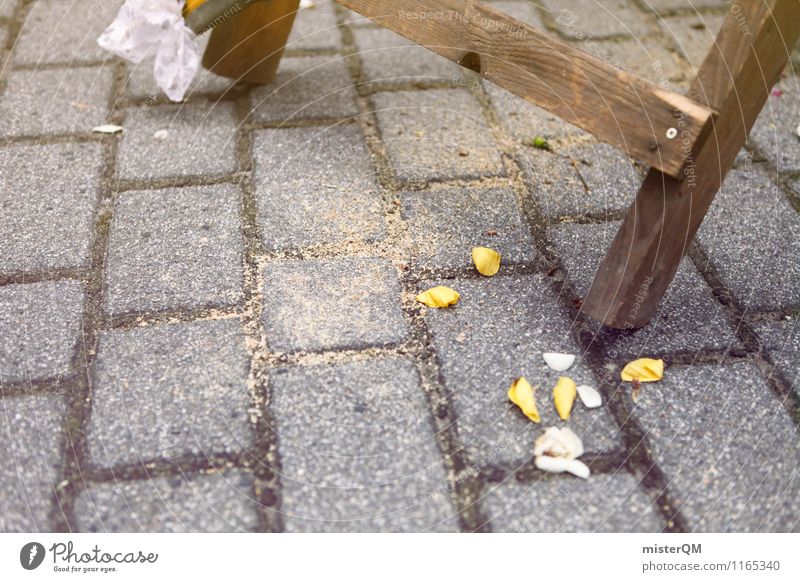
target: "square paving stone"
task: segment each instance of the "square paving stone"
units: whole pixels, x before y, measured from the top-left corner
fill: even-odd
[[[702,349],[713,349],[722,350],[732,347],[741,347],[733,330],[728,323],[710,288],[688,258],[684,258],[673,282],[650,323],[637,330],[608,331],[605,348],[607,356],[614,358],[654,356],[677,352],[692,353]],[[551,229],[550,234],[554,249],[565,267],[569,280],[581,298],[585,297],[591,285],[597,269],[619,227],[618,223],[596,225],[565,224]]]
[[[78,496],[74,507],[79,530],[83,532],[113,532],[132,533],[149,532],[180,533],[239,532],[254,531],[257,526],[256,503],[252,495],[252,477],[240,471],[228,471],[223,473],[199,474],[190,476],[162,477],[141,481],[99,483],[92,486]]]
[[[442,81],[459,82],[462,78],[462,69],[456,64],[387,29],[361,27],[353,29],[353,34],[365,76],[370,82],[391,83],[418,83]]]
[[[54,502],[55,488],[59,481],[62,464],[61,459],[61,446],[64,406],[60,397],[52,395],[36,395],[32,396],[8,396],[0,399],[0,438],[4,444],[4,452],[0,466],[0,532],[47,532],[53,530],[47,521]]]
[[[0,18],[12,18],[16,10],[20,3],[20,0],[0,0]]]
[[[758,323],[755,327],[760,337],[762,343],[778,369],[793,388],[800,396],[800,324],[797,317],[785,319],[781,321],[769,321]]]
[[[259,87],[252,91],[250,100],[252,109],[251,118],[258,122],[286,122],[291,120],[308,119],[348,118],[358,115],[355,99],[356,93],[344,59],[339,56],[306,56],[302,57],[284,57],[274,82]]]
[[[668,368],[662,381],[644,388],[634,412],[646,433],[654,460],[667,476],[669,489],[678,502],[691,531],[730,532],[798,531],[797,517],[800,513],[800,452],[798,430],[784,407],[773,394],[754,364],[732,364]]]
[[[491,483],[485,486],[482,504],[485,514],[491,519],[492,531],[497,532],[612,532],[661,532],[665,524],[654,510],[649,498],[639,487],[636,479],[628,473],[618,472],[614,474],[593,474],[587,482],[570,476],[543,479],[532,483],[518,482],[512,477],[501,484]]]
[[[699,68],[712,45],[725,17],[720,14],[695,14],[666,18],[659,21],[659,25],[666,36],[671,38],[676,47],[681,51],[695,70]]]
[[[397,344],[407,338],[407,328],[400,305],[401,291],[396,271],[388,261],[368,258],[344,258],[327,260],[283,261],[270,264],[265,273],[263,320],[270,349],[284,352],[350,349]]]
[[[333,2],[329,0],[316,1],[310,6],[302,8],[297,12],[287,44],[287,50],[334,50],[341,47],[341,38],[336,19]]]
[[[88,434],[92,462],[102,466],[172,458],[186,454],[206,455],[223,452],[237,452],[250,446],[251,436],[247,410],[250,406],[247,387],[249,362],[239,319],[163,325],[105,332],[101,333],[92,396],[92,410]]]
[[[524,175],[540,211],[549,219],[586,214],[606,216],[610,213],[626,209],[633,201],[643,176],[624,153],[610,145],[594,143],[551,152],[528,147],[521,152],[520,160]]]
[[[698,237],[701,245],[713,262],[723,282],[741,305],[754,310],[769,310],[800,305],[800,232],[800,217],[781,190],[774,182],[774,174],[761,166],[731,170],[699,231]]]
[[[800,79],[790,76],[777,83],[774,89],[751,132],[750,139],[781,173],[800,171],[800,139],[796,132],[797,126],[800,119],[800,90],[798,86]]]
[[[232,184],[216,185],[127,192],[119,194],[111,226],[106,273],[105,307],[110,312],[203,308],[231,305],[243,298],[243,247],[240,216],[240,190]]]
[[[128,70],[129,74],[126,87],[127,96],[133,100],[142,100],[149,104],[159,100],[163,101],[168,99],[156,83],[153,76],[153,70],[154,64],[152,59],[148,59],[137,65],[128,63]],[[195,79],[187,91],[183,101],[201,101],[205,95],[219,96],[232,94],[232,87],[236,84],[237,80],[233,78],[229,78],[216,75],[201,67]]]
[[[696,11],[706,9],[724,8],[730,3],[726,0],[646,0],[640,4],[644,9],[651,10],[659,14],[668,13],[674,11],[683,10]]]
[[[503,0],[499,1],[491,2],[490,6],[502,12],[511,17],[522,21],[543,31],[545,30],[537,5],[527,0]]]
[[[642,37],[653,32],[653,27],[646,16],[629,0],[604,0],[601,4],[595,0],[542,0],[543,6],[561,33],[566,37],[582,39],[622,36]]]
[[[688,80],[689,69],[681,56],[677,53],[672,51],[661,41],[652,38],[642,39],[637,38],[617,40],[595,41],[585,46],[578,42],[577,46],[601,60],[616,67],[632,73],[653,83],[669,90],[677,90],[677,84]]]
[[[570,320],[563,313],[555,296],[541,274],[520,276],[498,277],[481,280],[458,280],[426,282],[421,289],[441,284],[455,288],[461,295],[458,305],[444,310],[427,310],[425,317],[433,335],[433,343],[441,360],[445,385],[454,398],[459,433],[473,463],[483,466],[488,464],[533,462],[533,443],[545,427],[565,425],[557,416],[552,399],[552,389],[560,375],[567,375],[580,384],[597,385],[590,371],[580,360],[580,351],[570,335]],[[577,401],[568,425],[582,438],[587,452],[601,452],[617,447],[620,443],[616,426],[604,408],[589,410]],[[537,390],[537,406],[542,419],[541,425],[532,423],[507,398],[508,387],[518,376],[524,376]],[[578,355],[577,361],[567,372],[557,373],[547,367],[542,357],[542,352],[564,352]]]
[[[168,177],[228,174],[237,170],[236,151],[236,133],[238,124],[233,103],[218,102],[214,103],[194,103],[179,105],[142,106],[129,109],[119,150],[119,177],[128,180],[142,180]],[[163,139],[155,133],[164,131],[168,134]]]
[[[0,238],[4,242],[0,247],[0,270],[7,273],[38,271],[55,268],[81,267],[88,265],[90,245],[93,239],[93,225],[94,211],[102,176],[103,166],[102,147],[98,144],[68,144],[11,145],[0,147]]]
[[[299,248],[317,244],[347,241],[375,241],[385,237],[385,227],[376,174],[359,127],[354,124],[321,128],[271,129],[256,132],[254,142],[255,176],[258,204],[258,219],[264,243],[269,249]]]
[[[438,267],[457,268],[474,270],[470,249],[476,246],[484,246],[497,250],[501,255],[502,264],[501,269],[510,264],[534,260],[537,254],[530,232],[521,215],[514,191],[507,188],[496,188],[483,190],[458,188],[423,192],[409,192],[401,194],[402,212],[413,240],[415,259],[421,267]]]
[[[416,181],[468,178],[504,174],[497,146],[477,100],[465,90],[457,89],[436,90],[377,93],[373,98],[380,132],[390,160],[398,179],[406,181]]]
[[[0,382],[19,382],[67,376],[71,371],[73,354],[82,330],[83,285],[76,281],[65,280],[24,284],[16,284],[0,287]]]
[[[0,118],[3,122],[0,126],[0,137],[38,136],[45,135],[89,134],[93,127],[107,122],[112,82],[112,71],[110,67],[73,67],[68,69],[42,69],[30,71],[13,71],[6,76],[7,86],[0,96]]]
[[[552,145],[557,146],[562,142],[588,135],[583,130],[540,108],[501,88],[486,81],[482,81],[485,90],[489,96],[493,108],[498,115],[506,131],[516,140],[523,143],[528,143],[538,136],[546,138]]]
[[[97,43],[97,38],[113,21],[123,0],[104,0],[100,3],[96,0],[40,0],[32,5],[26,16],[14,49],[14,62],[19,65],[38,65],[48,63],[61,63],[73,66],[77,64],[102,62],[113,58],[112,54],[102,49]]]
[[[412,362],[400,359],[376,359],[345,364],[277,370],[272,373],[273,398],[281,458],[282,506],[288,531],[458,531],[449,499],[448,485],[417,372]]]

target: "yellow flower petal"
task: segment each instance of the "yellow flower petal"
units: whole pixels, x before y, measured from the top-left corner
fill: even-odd
[[[187,0],[184,7],[184,15],[188,15],[207,0]]]
[[[525,415],[533,422],[539,423],[541,419],[536,406],[534,395],[534,390],[524,377],[518,377],[511,385],[508,390],[508,397],[511,402],[518,406]]]
[[[568,420],[577,395],[577,388],[575,383],[570,377],[560,376],[553,390],[554,401],[559,417],[563,420]]]
[[[664,367],[664,363],[662,359],[641,358],[627,364],[621,372],[621,379],[624,381],[632,381],[637,380],[641,382],[653,382],[661,380],[663,376]]]
[[[455,304],[459,300],[460,294],[456,291],[450,288],[443,286],[438,286],[427,290],[417,295],[415,299],[429,307],[436,308],[443,308]]]
[[[497,251],[486,247],[476,247],[472,249],[472,258],[478,272],[486,276],[494,276],[498,271],[500,266],[501,256]]]

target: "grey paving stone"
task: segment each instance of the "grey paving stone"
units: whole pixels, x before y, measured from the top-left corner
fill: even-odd
[[[572,148],[565,152],[573,161],[576,168],[587,188],[587,195],[590,200],[590,208],[607,211],[627,209],[633,201],[644,177],[643,173],[637,168],[625,152],[607,144],[599,143],[591,143]]]
[[[663,41],[652,38],[640,39],[632,39],[591,41],[586,43],[578,42],[575,46],[616,67],[632,73],[651,82],[671,90],[678,90],[678,84],[687,80],[689,69],[681,56],[669,49]]]
[[[599,38],[624,35],[638,37],[644,36],[654,31],[648,20],[632,1],[626,0],[604,0],[600,3],[596,0],[542,0],[543,7],[549,14],[559,31],[567,37],[582,39],[589,38]]]
[[[101,146],[97,144],[65,144],[11,145],[0,147],[0,237],[4,244],[0,245],[0,270],[7,273],[87,266],[93,233],[93,215],[101,180],[103,163]]]
[[[729,4],[728,0],[644,0],[640,5],[659,14],[668,13],[674,11],[694,11],[706,9],[724,8]]]
[[[300,9],[297,14],[287,44],[287,50],[333,50],[341,48],[341,37],[337,25],[333,2],[329,0],[321,0],[308,7]]]
[[[459,304],[445,310],[427,310],[425,317],[433,334],[433,343],[441,360],[445,385],[454,398],[459,433],[472,462],[480,466],[496,463],[516,463],[533,462],[533,443],[545,427],[564,424],[557,416],[552,399],[552,389],[560,375],[567,375],[580,384],[596,385],[592,373],[579,359],[567,373],[558,373],[548,369],[542,357],[542,352],[563,352],[581,355],[570,334],[570,321],[563,313],[543,276],[538,274],[477,280],[427,281],[420,289],[440,284],[449,286],[461,293]],[[599,452],[618,447],[619,441],[616,427],[605,409],[588,410],[577,401],[568,425],[582,438],[587,451]],[[533,386],[539,386],[536,397],[542,424],[533,424],[507,399],[507,390],[513,380],[524,375]]]
[[[456,89],[444,90],[406,91],[377,94],[373,96],[379,128],[390,160],[399,179],[420,181],[477,177],[504,173],[497,147],[477,100],[464,90]]]
[[[456,64],[422,47],[387,29],[366,27],[358,27],[353,30],[353,34],[366,79],[372,82],[389,83],[416,83],[449,81],[456,84],[462,82],[462,69]]]
[[[800,119],[800,79],[790,75],[777,84],[760,115],[750,135],[750,139],[781,173],[800,171],[800,139],[795,132]]]
[[[576,168],[576,162],[565,153],[558,153],[526,148],[520,151],[518,158],[524,178],[540,213],[551,220],[564,216],[602,211],[608,209],[603,203],[607,201],[602,198],[590,197],[587,191],[586,186]]]
[[[119,312],[221,306],[233,304],[242,299],[243,247],[240,218],[240,190],[232,184],[126,192],[119,195],[111,227],[106,272],[105,308],[113,314]]]
[[[256,503],[252,496],[252,477],[240,471],[228,471],[223,473],[199,474],[191,476],[163,477],[140,481],[103,483],[94,485],[77,497],[75,511],[79,530],[85,532],[116,532],[129,533],[152,532],[177,533],[200,532],[234,532],[253,531],[257,526]]]
[[[610,145],[591,143],[571,148],[557,149],[552,152],[526,147],[519,156],[524,176],[540,211],[550,219],[585,214],[603,215],[625,209],[632,203],[643,177],[624,153]]]
[[[60,397],[53,395],[32,395],[0,398],[0,436],[3,442],[4,453],[0,465],[0,532],[47,532],[52,530],[48,522],[48,514],[51,510],[61,470],[61,446],[64,406]]]
[[[475,269],[471,258],[471,249],[476,246],[484,246],[495,249],[501,254],[502,265],[535,260],[536,253],[533,240],[520,212],[514,191],[507,188],[480,189],[451,189],[421,192],[408,192],[401,194],[402,213],[413,241],[415,260],[421,267],[439,267]]]
[[[520,20],[537,28],[544,31],[545,27],[537,8],[537,5],[526,0],[503,0],[489,3],[493,8],[497,9],[514,18]]]
[[[298,248],[323,243],[335,243],[347,240],[370,242],[385,238],[385,227],[376,174],[358,125],[352,124],[321,128],[271,129],[256,132],[254,142],[255,176],[258,204],[258,220],[264,243],[270,249]]]
[[[669,353],[682,352],[691,353],[703,349],[725,349],[731,347],[740,347],[733,330],[727,322],[718,303],[707,284],[689,259],[685,258],[679,267],[677,275],[650,324],[638,330],[621,330],[606,339],[606,352],[612,358],[652,357]],[[550,232],[553,247],[565,267],[569,279],[580,297],[585,297],[598,267],[617,231],[619,223],[595,225],[567,224],[552,228]]]
[[[783,376],[797,392],[800,392],[800,328],[797,317],[787,318],[781,321],[767,321],[754,325],[763,344],[776,366]]]
[[[592,475],[588,481],[579,480],[571,476],[545,479],[532,483],[518,482],[512,478],[501,484],[490,483],[485,487],[482,502],[484,513],[491,519],[492,531],[500,532],[660,532],[665,525],[652,507],[650,500],[639,488],[636,478],[627,473],[619,472],[612,475],[602,474]]]
[[[800,264],[797,260],[800,249],[800,216],[792,207],[784,194],[773,182],[774,176],[761,166],[752,166],[751,168],[735,169],[728,175],[698,234],[700,243],[714,264],[725,286],[732,291],[737,302],[749,309],[762,310],[800,305]]]
[[[0,137],[37,136],[43,135],[86,134],[95,126],[105,123],[109,115],[108,103],[111,95],[112,71],[110,67],[73,67],[68,69],[42,69],[30,71],[13,71],[7,75],[7,85],[0,97],[0,118],[4,121],[0,126]]]
[[[401,292],[395,269],[385,260],[365,258],[344,258],[328,260],[284,261],[269,264],[265,274],[263,319],[270,349],[286,352],[348,348],[353,349],[393,344],[403,341],[407,335],[407,329],[400,305]]]
[[[659,24],[663,33],[674,42],[675,46],[682,52],[694,69],[698,69],[712,45],[724,18],[723,15],[705,13],[672,17],[659,20]]]
[[[272,373],[274,405],[281,458],[282,506],[288,531],[458,531],[450,501],[446,479],[417,372],[412,362],[400,359],[379,359],[338,365],[278,370]]]
[[[128,109],[122,140],[119,149],[119,178],[131,180],[232,173],[237,170],[236,151],[236,133],[238,124],[233,103],[194,103],[179,105],[140,106]],[[163,129],[168,135],[162,139],[155,135]]]
[[[147,103],[152,103],[158,100],[167,100],[166,96],[156,83],[153,76],[153,61],[149,59],[137,65],[128,64],[129,75],[126,87],[126,93],[129,98],[135,100],[143,100]],[[200,101],[204,95],[231,95],[230,91],[236,83],[236,79],[218,76],[203,68],[202,68],[198,71],[197,76],[188,90],[184,99],[189,102]]]
[[[63,377],[71,372],[72,357],[82,329],[83,285],[76,281],[65,280],[61,281],[9,285],[0,288],[0,382],[21,382],[46,378]]]
[[[284,57],[274,82],[255,89],[251,94],[251,118],[258,122],[285,122],[291,120],[305,119],[348,118],[356,116],[358,112],[355,101],[356,95],[348,69],[342,57],[314,56],[304,57]]]
[[[249,401],[247,386],[249,363],[240,321],[231,319],[163,325],[105,332],[101,333],[92,396],[92,411],[88,432],[88,440],[92,462],[104,466],[160,459],[171,459],[183,454],[206,455],[223,452],[237,452],[250,446],[251,437],[248,416]]]
[[[668,485],[692,531],[710,531],[719,532],[798,531],[797,517],[800,513],[800,451],[798,445],[798,429],[783,406],[775,397],[754,364],[740,363],[723,365],[707,365],[668,369],[662,382],[647,385],[638,401],[634,413],[646,431],[654,459],[669,479]]]
[[[19,65],[39,65],[47,63],[58,63],[73,66],[77,64],[102,62],[113,58],[111,53],[104,51],[97,43],[97,38],[113,21],[123,0],[105,0],[101,2],[94,0],[40,0],[32,5],[26,16],[14,49],[14,62]]]
[[[16,10],[20,3],[20,0],[0,0],[0,18],[12,18]]]
[[[490,83],[483,81],[483,85],[490,98],[492,106],[498,115],[504,127],[515,140],[526,143],[538,136],[546,137],[553,145],[579,137],[588,135],[583,130],[564,121],[555,115],[527,102],[516,96]]]
[[[377,26],[368,18],[352,10],[339,6],[344,15],[343,23],[351,27],[362,27]]]

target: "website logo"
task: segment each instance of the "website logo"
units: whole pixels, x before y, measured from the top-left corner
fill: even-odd
[[[33,570],[40,566],[45,557],[45,549],[43,545],[37,542],[30,542],[23,546],[20,552],[20,562],[23,568],[27,570]]]

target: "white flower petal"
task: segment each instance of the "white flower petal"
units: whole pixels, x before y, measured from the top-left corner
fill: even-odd
[[[537,468],[543,471],[553,473],[560,473],[566,471],[569,464],[570,460],[564,458],[542,455],[536,457],[535,464]]]
[[[590,475],[590,471],[589,467],[579,460],[574,459],[572,460],[568,460],[565,470],[566,471],[580,478],[584,479],[588,479]]]
[[[552,369],[559,372],[565,371],[571,367],[575,360],[575,355],[560,353],[543,353],[543,357],[547,365]]]
[[[578,394],[583,404],[588,408],[596,408],[602,405],[602,399],[600,393],[595,389],[587,385],[578,385],[577,390]]]
[[[541,436],[536,439],[534,447],[534,455],[539,456],[543,455],[568,459],[573,459],[580,456],[584,451],[583,445],[581,440],[573,431],[568,428],[549,427]]]
[[[113,134],[118,133],[123,131],[123,127],[118,125],[110,124],[106,124],[98,126],[92,128],[92,131],[96,133],[109,134]]]

